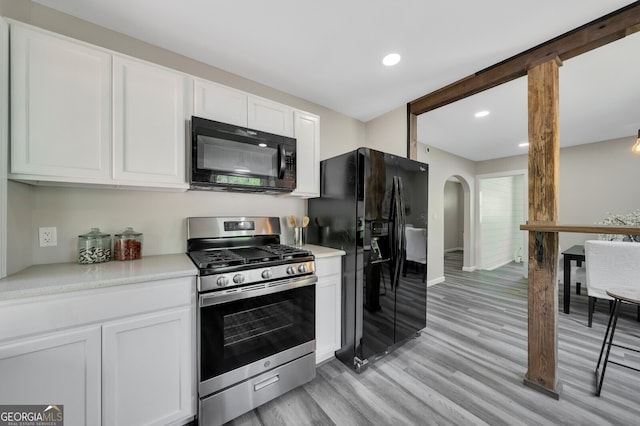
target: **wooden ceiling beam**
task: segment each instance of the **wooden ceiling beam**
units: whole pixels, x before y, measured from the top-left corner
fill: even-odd
[[[526,75],[530,68],[556,57],[563,61],[578,55],[597,48],[640,30],[640,0],[548,41],[444,87],[410,102],[408,107],[411,114],[419,115]]]

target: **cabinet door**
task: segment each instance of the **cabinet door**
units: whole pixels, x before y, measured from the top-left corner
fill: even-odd
[[[193,369],[192,311],[190,306],[177,310],[116,321],[103,326],[103,425],[162,425],[195,416]]]
[[[100,392],[101,370],[100,338],[101,334],[99,325],[85,328],[42,336],[0,346],[0,401],[4,404],[38,405],[42,404],[53,405],[63,405],[64,423],[70,425],[100,425]]]
[[[341,257],[331,257],[333,258],[316,259],[316,266],[318,280],[316,287],[316,363],[320,363],[334,356],[334,352],[341,348]]]
[[[296,190],[290,195],[304,197],[306,198],[319,196],[319,145],[320,125],[318,116],[300,111],[294,111],[294,127],[295,131],[294,135],[297,141],[297,167]]]
[[[293,137],[293,111],[290,107],[255,96],[249,96],[248,101],[248,127],[258,130],[285,136]]]
[[[0,278],[6,277],[7,263],[7,200],[7,175],[9,164],[6,156],[8,152],[8,139],[9,93],[9,27],[7,22],[0,18],[0,151],[4,160],[0,161]]]
[[[188,78],[183,74],[150,64],[118,57],[114,58],[114,180],[148,183],[163,183],[186,184],[185,161],[188,109],[186,99],[187,94]]]
[[[194,114],[195,116],[240,126],[248,126],[247,114],[248,110],[248,94],[224,86],[210,82],[196,79],[194,85]]]
[[[80,178],[110,178],[111,104],[111,69],[110,54],[71,40],[11,24],[11,173]]]

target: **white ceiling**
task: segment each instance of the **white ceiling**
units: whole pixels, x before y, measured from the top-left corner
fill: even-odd
[[[560,146],[565,147],[636,135],[640,126],[640,54],[640,32],[564,62],[560,70]],[[528,140],[527,117],[527,77],[518,79],[419,116],[418,121],[418,141],[475,161],[525,154],[528,148],[517,146]],[[490,116],[475,119],[474,114],[482,110],[490,110]]]
[[[628,0],[540,0],[533,2],[506,0],[469,1],[377,0],[217,0],[33,0],[44,5],[225,70],[329,108],[365,122],[417,98],[633,2]],[[635,35],[568,61],[561,69],[561,146],[633,135],[640,126],[640,90],[637,80],[626,80],[634,69],[637,74],[640,46],[640,35]],[[524,153],[516,144],[526,139],[526,81],[521,79],[419,116],[418,141],[476,161]],[[382,56],[391,52],[401,53],[403,59],[396,67],[386,68],[381,63]],[[484,121],[473,122],[472,112],[481,107],[493,111]]]

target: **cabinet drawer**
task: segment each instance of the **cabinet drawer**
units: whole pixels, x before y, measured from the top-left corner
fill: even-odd
[[[316,275],[319,277],[324,277],[341,274],[341,266],[342,256],[334,256],[336,257],[319,258],[321,259],[316,258],[315,262],[316,268]]]
[[[89,324],[134,315],[182,306],[190,305],[194,299],[195,285],[195,277],[185,277],[112,287],[47,296],[12,300],[0,303],[0,323],[13,325],[0,329],[0,342],[24,336],[28,336],[77,326],[79,324]]]

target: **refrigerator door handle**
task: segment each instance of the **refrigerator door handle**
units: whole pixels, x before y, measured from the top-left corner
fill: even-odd
[[[389,226],[390,238],[390,242],[389,246],[390,248],[391,270],[394,274],[390,277],[391,281],[390,285],[392,291],[395,285],[396,267],[397,262],[396,259],[397,249],[397,245],[396,240],[397,240],[396,217],[397,216],[396,211],[397,206],[396,201],[396,193],[397,191],[396,178],[394,175],[392,182],[391,196],[390,205],[390,222]]]
[[[398,254],[400,269],[404,266],[404,262],[406,258],[406,234],[405,230],[406,226],[405,200],[404,195],[404,187],[402,178],[398,176],[397,181],[398,193],[397,191],[398,207],[398,235],[399,239],[398,248]],[[398,288],[400,281],[400,273],[399,271],[396,284],[396,288]]]
[[[392,278],[391,287],[393,289],[397,288],[403,264],[403,249],[403,236],[404,228],[402,220],[404,212],[401,211],[402,201],[400,192],[401,190],[401,182],[399,177],[395,176],[393,177],[392,196],[392,219],[393,239],[392,243],[393,253],[394,273]]]

